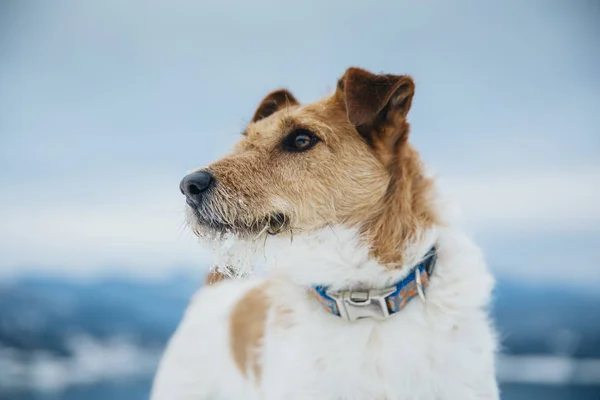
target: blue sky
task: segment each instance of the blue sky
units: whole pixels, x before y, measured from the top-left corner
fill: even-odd
[[[208,255],[182,227],[184,201],[176,188],[185,172],[219,157],[234,143],[263,95],[276,88],[286,86],[304,103],[327,94],[348,65],[362,66],[377,72],[410,73],[418,84],[411,114],[412,138],[448,196],[461,204],[466,226],[483,244],[498,275],[600,285],[600,206],[600,26],[600,6],[592,2],[526,1],[397,1],[380,3],[333,1],[282,2],[278,1],[106,1],[98,2],[59,1],[55,2],[5,1],[0,5],[0,254],[0,274],[13,274],[29,270],[75,275],[123,272],[142,276],[163,275],[177,267],[198,268],[205,266]]]

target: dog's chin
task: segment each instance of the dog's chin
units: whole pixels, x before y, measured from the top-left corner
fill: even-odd
[[[264,235],[278,235],[286,232],[289,228],[289,219],[285,214],[276,212],[266,216],[258,218],[253,218],[248,220],[234,219],[230,222],[226,222],[217,216],[205,215],[194,210],[189,217],[190,226],[192,230],[198,237],[210,239],[219,239],[230,236],[233,236],[241,240],[252,240]]]

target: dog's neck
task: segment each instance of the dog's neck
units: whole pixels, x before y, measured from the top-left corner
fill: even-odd
[[[294,235],[293,239],[285,236],[270,236],[259,245],[255,242],[231,241],[218,249],[217,265],[231,265],[238,275],[242,275],[250,273],[276,275],[305,286],[320,285],[327,286],[334,290],[368,288],[382,288],[396,283],[406,276],[414,265],[418,263],[437,240],[437,230],[432,228],[417,235],[418,239],[404,245],[402,252],[403,264],[394,268],[385,265],[376,258],[358,229],[339,226],[332,226],[306,234]]]
[[[441,222],[437,212],[435,191],[432,179],[424,175],[424,168],[417,153],[408,143],[404,143],[386,162],[389,166],[391,178],[387,192],[381,200],[379,206],[374,208],[369,216],[362,221],[370,221],[361,225],[361,232],[367,240],[371,249],[371,255],[385,265],[395,270],[410,262],[410,248],[425,238],[419,237]]]

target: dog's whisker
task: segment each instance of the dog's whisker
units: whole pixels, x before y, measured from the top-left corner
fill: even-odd
[[[269,226],[268,224],[265,224],[264,228],[259,232],[253,240],[254,241],[256,241],[260,236],[266,232]]]

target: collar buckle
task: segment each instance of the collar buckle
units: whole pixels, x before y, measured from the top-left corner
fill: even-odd
[[[387,305],[386,298],[396,291],[396,287],[382,289],[375,289],[360,291],[327,291],[326,294],[335,300],[342,318],[349,321],[355,321],[364,318],[371,318],[379,320],[385,319],[391,315]]]

